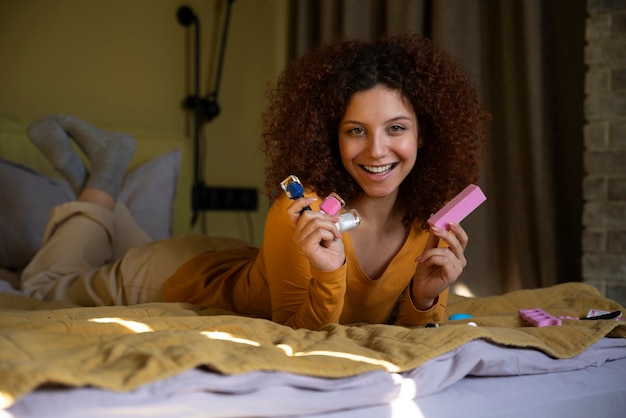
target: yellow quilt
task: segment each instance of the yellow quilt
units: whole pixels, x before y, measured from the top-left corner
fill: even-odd
[[[168,377],[201,365],[217,373],[231,374],[262,370],[286,372],[333,378],[345,377],[378,369],[396,372],[411,370],[424,362],[474,339],[483,339],[506,346],[536,348],[556,358],[572,358],[604,336],[626,338],[626,322],[611,320],[584,321],[564,320],[562,326],[534,328],[518,318],[517,310],[539,307],[556,316],[584,317],[589,309],[624,310],[618,303],[602,297],[591,285],[570,283],[543,289],[517,291],[500,296],[474,299],[451,297],[449,314],[461,312],[473,315],[477,327],[466,326],[466,320],[442,322],[438,328],[408,328],[386,325],[329,325],[319,331],[295,330],[265,320],[249,318],[199,308],[186,304],[160,303],[121,307],[84,308],[61,302],[43,302],[13,294],[0,294],[0,405],[5,408],[27,393],[44,384],[61,384],[75,387],[89,385],[116,391],[131,390],[143,384]]]

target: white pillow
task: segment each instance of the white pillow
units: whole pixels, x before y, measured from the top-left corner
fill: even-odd
[[[161,240],[172,236],[174,201],[175,201],[182,154],[181,149],[176,149],[152,160],[135,169],[126,176],[119,198],[127,206],[142,229],[154,240]]]
[[[50,178],[27,167],[0,158],[0,268],[15,270],[22,270],[40,247],[43,234],[52,207],[77,198],[66,180]],[[182,151],[177,149],[154,159],[136,169],[127,175],[120,194],[120,200],[126,204],[140,226],[155,240],[167,238],[172,235],[173,209]]]

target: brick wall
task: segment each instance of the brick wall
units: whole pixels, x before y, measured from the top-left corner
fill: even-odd
[[[588,17],[586,27],[586,40],[585,59],[587,70],[585,85],[584,168],[583,190],[584,204],[583,212],[582,263],[583,280],[595,286],[606,296],[626,305],[626,0],[587,0]]]

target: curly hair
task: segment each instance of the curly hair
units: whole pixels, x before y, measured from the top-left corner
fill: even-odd
[[[265,153],[265,185],[267,194],[273,199],[278,197],[278,184],[291,173],[297,175],[305,186],[321,197],[335,191],[348,202],[364,192],[342,165],[338,141],[338,126],[354,93],[367,90],[378,84],[400,91],[412,105],[418,121],[422,145],[418,151],[415,165],[400,187],[399,195],[406,210],[403,221],[407,226],[415,221],[422,222],[470,183],[476,182],[486,136],[484,124],[491,117],[478,100],[476,91],[456,60],[425,38],[415,34],[386,37],[374,42],[355,40],[339,40],[324,45],[292,61],[267,93],[269,104],[263,115],[262,141],[261,148]]]

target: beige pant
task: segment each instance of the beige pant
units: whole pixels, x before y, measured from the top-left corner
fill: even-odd
[[[113,212],[91,203],[79,202],[69,202],[54,208],[44,234],[42,247],[23,272],[21,280],[22,290],[29,296],[44,300],[67,300],[83,306],[122,305],[163,301],[163,290],[166,281],[182,264],[200,253],[217,249],[248,246],[241,241],[233,238],[215,238],[199,235],[190,235],[154,242],[147,235],[136,223],[127,208],[119,202]]]

